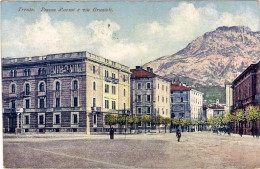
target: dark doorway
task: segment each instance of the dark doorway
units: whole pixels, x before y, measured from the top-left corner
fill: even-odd
[[[16,123],[16,115],[14,114],[10,114],[8,117],[8,125],[9,131],[8,129],[9,133],[15,133]]]

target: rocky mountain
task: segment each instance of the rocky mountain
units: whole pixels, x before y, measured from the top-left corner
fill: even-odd
[[[171,79],[177,78],[191,86],[224,86],[224,82],[231,82],[252,63],[256,63],[260,61],[260,32],[252,32],[249,27],[239,26],[228,27],[224,26],[218,28],[214,31],[208,32],[194,40],[183,49],[173,55],[161,57],[144,65],[144,67],[152,67],[155,73]]]

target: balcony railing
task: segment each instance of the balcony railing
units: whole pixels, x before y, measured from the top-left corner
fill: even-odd
[[[101,107],[91,107],[91,109],[92,111],[101,112]]]
[[[31,92],[29,91],[23,91],[22,94],[24,97],[29,96],[31,96]]]
[[[105,77],[105,81],[107,82],[111,82],[115,84],[118,84],[119,83],[119,79],[111,78],[113,77]]]

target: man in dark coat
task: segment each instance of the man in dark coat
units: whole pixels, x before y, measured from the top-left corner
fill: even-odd
[[[180,130],[178,129],[177,128],[176,135],[176,136],[178,140],[178,142],[180,142],[181,134]]]
[[[110,139],[114,139],[114,131],[113,126],[110,131]]]
[[[259,130],[257,126],[255,129],[255,134],[258,139],[259,137]]]
[[[240,128],[239,130],[239,134],[242,138],[243,132],[243,128]]]

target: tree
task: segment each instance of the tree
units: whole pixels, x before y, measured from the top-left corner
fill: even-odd
[[[156,122],[155,124],[159,127],[159,134],[160,132],[160,126],[163,122],[163,117],[160,115],[158,115],[155,117],[156,119],[155,123]]]
[[[135,125],[135,131],[136,129],[136,125],[138,122],[138,117],[134,115],[130,116],[128,116],[128,122],[131,126],[130,131],[130,134],[134,125]]]
[[[147,123],[150,123],[151,121],[151,116],[149,115],[145,115],[144,117],[143,115],[142,121],[145,125],[145,134],[146,132],[146,127]]]
[[[243,130],[243,124],[246,119],[246,116],[244,110],[240,109],[238,109],[235,113],[235,120],[238,124],[239,131],[240,129]]]
[[[235,119],[234,115],[228,112],[226,113],[225,114],[223,120],[223,124],[228,125],[233,123]]]
[[[163,123],[165,127],[165,134],[166,132],[167,125],[171,123],[171,119],[168,117],[164,118],[163,119]]]
[[[253,125],[252,125],[255,129],[256,125],[256,121],[260,119],[260,112],[259,108],[254,106],[250,106],[250,107],[246,109],[246,119],[251,122],[252,122]]]
[[[177,127],[180,125],[180,119],[176,117],[173,119],[173,124],[176,128]]]
[[[110,114],[106,114],[105,117],[105,124],[109,125],[110,126],[110,130],[112,126],[113,125],[117,124],[117,115]]]

